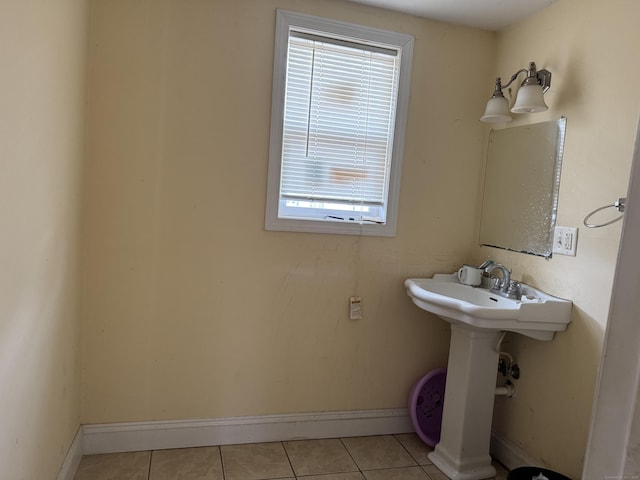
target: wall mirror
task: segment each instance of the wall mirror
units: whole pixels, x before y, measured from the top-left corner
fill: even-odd
[[[555,227],[566,122],[566,117],[556,120],[490,131],[480,229],[480,245],[493,247],[550,258],[552,254],[553,232]]]

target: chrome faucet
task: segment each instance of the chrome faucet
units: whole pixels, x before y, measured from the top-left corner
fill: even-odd
[[[511,272],[508,268],[501,264],[493,263],[486,268],[487,273],[490,274],[497,269],[502,272],[502,280],[496,277],[493,285],[490,291],[504,297],[515,299],[519,299],[521,295],[521,285],[517,282],[511,282]]]

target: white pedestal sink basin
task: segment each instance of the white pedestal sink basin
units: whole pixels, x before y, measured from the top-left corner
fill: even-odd
[[[522,298],[518,300],[508,299],[482,288],[463,285],[458,282],[456,274],[438,274],[430,278],[411,278],[404,281],[408,295],[417,306],[440,317],[451,324],[451,338],[440,441],[428,458],[452,480],[478,480],[495,477],[496,471],[492,465],[489,450],[498,358],[497,341],[503,331],[519,333],[540,340],[551,340],[555,332],[565,330],[570,320],[572,302],[552,296],[527,285],[522,284]]]
[[[525,284],[521,284],[522,298],[518,300],[502,297],[483,288],[467,286],[458,282],[456,274],[437,274],[430,278],[410,278],[405,281],[408,295],[418,307],[435,314],[449,322],[487,330],[516,332],[540,340],[552,340],[554,332],[565,330],[570,320],[572,302],[549,295]]]

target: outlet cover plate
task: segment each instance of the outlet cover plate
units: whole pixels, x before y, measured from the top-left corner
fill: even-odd
[[[556,226],[554,232],[553,253],[558,254],[572,256],[576,256],[578,228],[572,227],[566,227]]]

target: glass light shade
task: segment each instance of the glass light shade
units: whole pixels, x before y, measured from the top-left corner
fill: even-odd
[[[542,85],[524,85],[518,90],[516,100],[511,112],[520,114],[542,112],[548,110],[548,106],[544,102]]]
[[[488,123],[504,123],[512,121],[512,117],[509,113],[509,105],[507,99],[503,96],[493,96],[487,103],[485,113],[481,116],[480,121]]]

